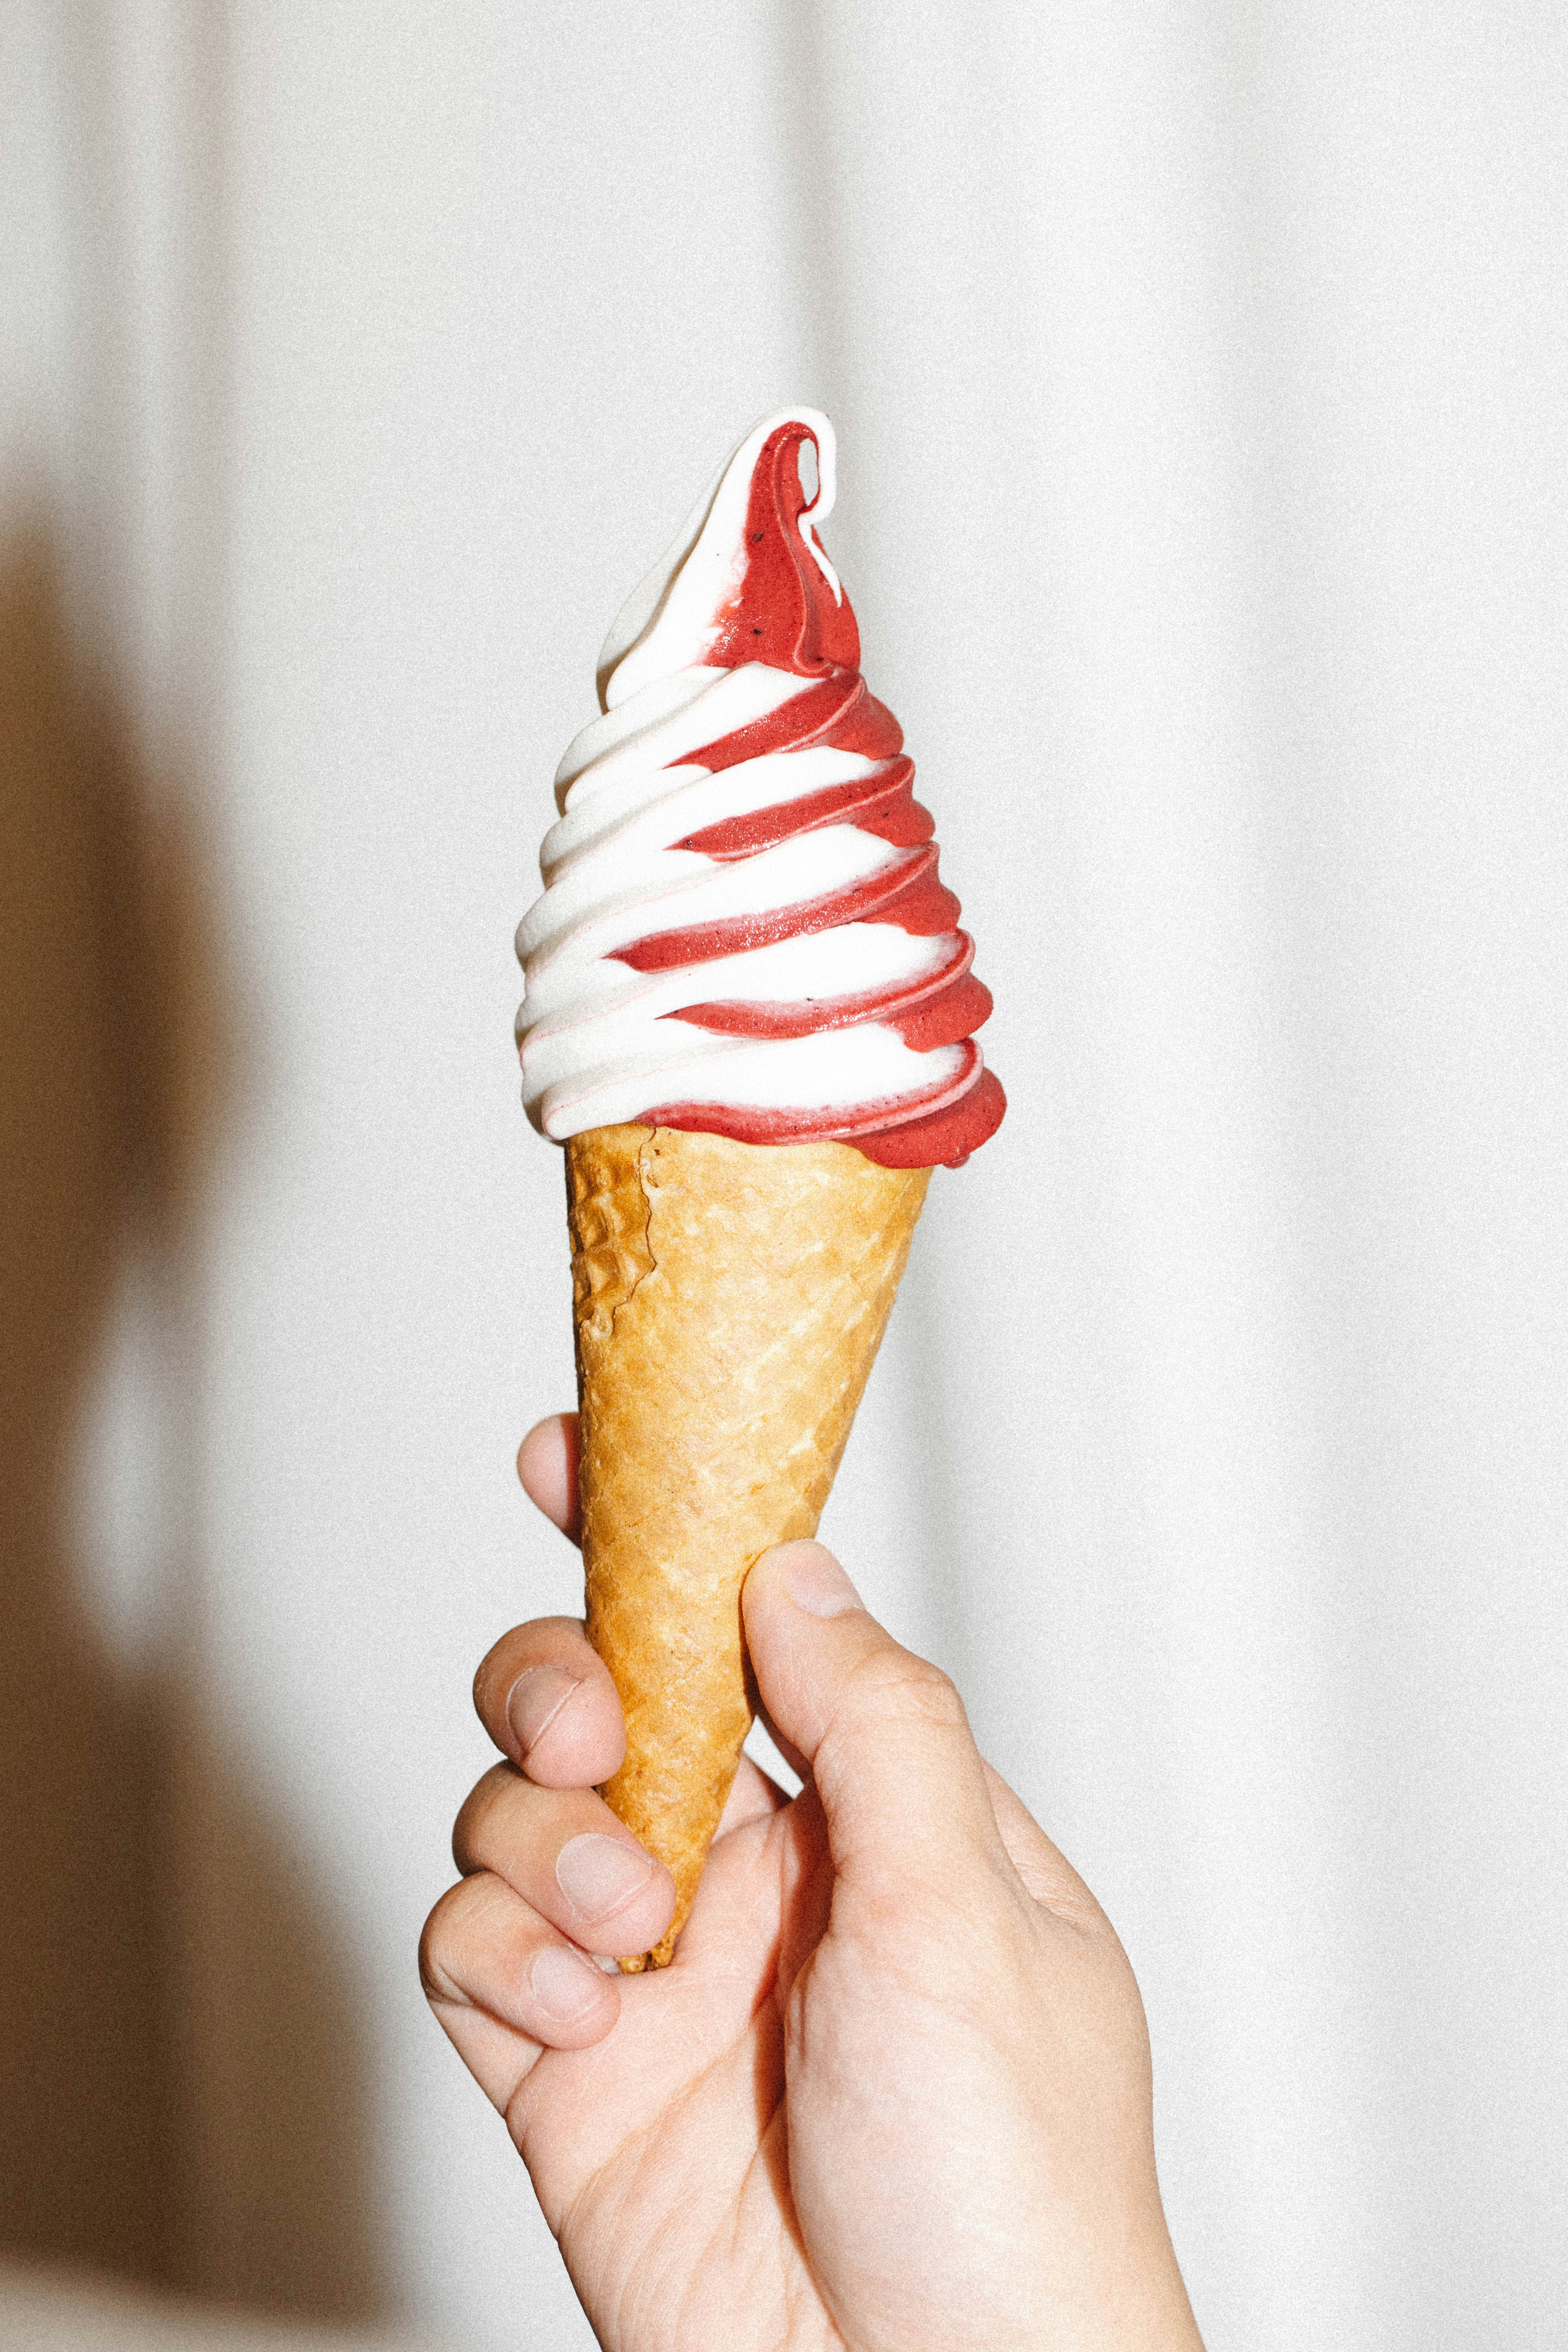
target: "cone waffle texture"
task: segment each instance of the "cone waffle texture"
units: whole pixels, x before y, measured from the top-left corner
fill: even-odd
[[[581,1490],[589,1637],[609,1667],[626,1713],[626,1759],[602,1792],[618,1817],[671,1868],[679,1897],[670,1931],[652,1954],[621,1959],[624,1969],[666,1964],[689,1912],[752,1716],[743,1662],[739,1592],[749,1567],[773,1543],[814,1536],[895,1296],[931,1171],[884,1168],[841,1142],[757,1147],[703,1133],[619,1124],[572,1137],[566,1150],[582,1438]]]

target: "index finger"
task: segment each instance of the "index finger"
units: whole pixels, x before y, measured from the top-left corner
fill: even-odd
[[[581,1621],[559,1616],[532,1621],[505,1633],[481,1663],[474,1682],[475,1706],[492,1742],[538,1785],[558,1789],[595,1787],[611,1777],[625,1758],[626,1732],[620,1702],[607,1668],[589,1644]]]

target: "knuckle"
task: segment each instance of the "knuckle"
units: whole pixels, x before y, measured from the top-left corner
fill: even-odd
[[[896,1646],[868,1652],[853,1668],[848,1683],[858,1704],[885,1721],[954,1729],[967,1727],[967,1716],[961,1697],[950,1675],[933,1663]]]
[[[484,1865],[476,1858],[499,1807],[506,1801],[521,1777],[516,1767],[505,1760],[489,1769],[476,1784],[460,1809],[453,1829],[452,1850],[455,1866],[467,1877]]]
[[[428,1916],[421,1934],[418,1949],[418,1963],[421,1984],[426,1999],[431,2002],[467,2005],[467,1997],[449,1970],[458,1912],[468,1890],[466,1881],[444,1893]]]
[[[435,2002],[470,2008],[479,2005],[473,1990],[498,1951],[506,1948],[527,1913],[507,1885],[489,1870],[479,1870],[448,1888],[432,1909],[420,1937],[419,1957],[420,1976],[427,1999]]]
[[[968,1720],[962,1698],[950,1676],[931,1663],[889,1642],[866,1652],[854,1663],[839,1689],[816,1751],[814,1773],[830,1803],[836,1790],[842,1794],[843,1775],[853,1772],[853,1759],[868,1736],[897,1748],[900,1744],[935,1739],[941,1744],[969,1740]]]

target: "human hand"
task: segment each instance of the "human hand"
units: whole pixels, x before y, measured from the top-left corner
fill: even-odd
[[[620,1761],[625,1729],[611,1678],[574,1620],[540,1620],[507,1633],[479,1666],[475,1704],[503,1757],[464,1803],[453,1837],[460,1879],[431,1913],[420,1950],[424,1983],[438,2019],[511,2131],[597,2337],[607,2352],[1203,2352],[1163,2215],[1153,2155],[1149,2047],[1141,1999],[1123,1949],[1095,1898],[975,1747],[954,1686],[877,1625],[824,1547],[792,1542],[759,1559],[743,1590],[745,1637],[771,1729],[806,1784],[792,1802],[746,1758],[670,1968],[629,1978],[604,1974],[584,1953],[645,1951],[668,1925],[672,1882],[594,1793]],[[575,1526],[575,1423],[563,1415],[531,1433],[518,1458],[524,1488],[566,1532]]]

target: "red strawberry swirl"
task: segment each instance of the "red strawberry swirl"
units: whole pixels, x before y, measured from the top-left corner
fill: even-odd
[[[992,1011],[954,897],[940,878],[931,817],[918,802],[899,723],[864,686],[855,615],[816,534],[834,499],[834,441],[828,420],[808,408],[770,417],[742,444],[671,549],[623,609],[600,659],[604,714],[575,740],[556,779],[562,814],[541,852],[545,889],[518,931],[527,990],[518,1022],[526,1106],[541,1130],[555,1139],[623,1119],[708,1131],[761,1144],[837,1138],[889,1166],[958,1164],[996,1129],[1005,1100],[973,1035]],[[809,499],[799,476],[805,444],[816,450],[818,488]]]

